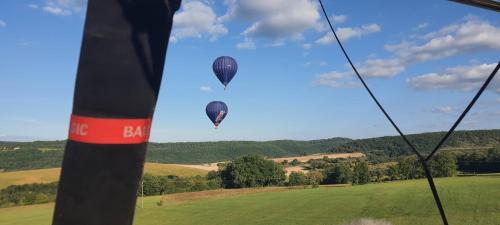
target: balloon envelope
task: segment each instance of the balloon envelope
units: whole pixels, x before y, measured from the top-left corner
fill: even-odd
[[[212,67],[215,74],[221,83],[226,87],[236,74],[238,67],[236,60],[234,58],[227,56],[221,56],[216,59],[213,64]]]
[[[219,101],[213,101],[206,105],[206,113],[210,120],[214,123],[215,127],[217,127],[227,115],[228,111],[227,105],[223,102]]]

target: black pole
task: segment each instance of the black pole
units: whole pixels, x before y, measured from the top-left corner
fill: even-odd
[[[133,221],[137,190],[142,173],[150,127],[161,81],[166,52],[172,24],[173,15],[180,5],[180,0],[89,0],[75,88],[70,134],[65,150],[53,221],[53,225],[130,225]]]

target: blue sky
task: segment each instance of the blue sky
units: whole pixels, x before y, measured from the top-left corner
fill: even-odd
[[[315,1],[301,0],[254,0],[198,1],[185,1],[176,15],[152,131],[152,141],[172,141],[314,139],[333,137],[362,138],[396,134],[354,77],[338,47],[331,37],[319,7]],[[325,6],[353,60],[376,94],[405,133],[413,133],[447,130],[472,97],[474,92],[498,62],[500,49],[500,21],[497,13],[445,1],[340,1],[325,1]],[[0,140],[66,139],[85,14],[85,0],[0,0]],[[500,79],[499,75],[458,129],[485,129],[500,128]],[[225,92],[210,68],[213,61],[219,55],[230,55],[239,62],[239,71]],[[227,103],[230,111],[219,129],[215,130],[204,112],[205,105],[212,100],[221,100]]]

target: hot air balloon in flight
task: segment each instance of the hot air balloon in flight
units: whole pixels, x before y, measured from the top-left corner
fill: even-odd
[[[226,116],[228,112],[228,110],[227,106],[224,102],[218,101],[213,101],[206,105],[206,113],[210,120],[214,123],[216,129],[218,126]]]
[[[227,56],[221,56],[216,59],[215,60],[212,66],[213,70],[215,74],[219,80],[224,86],[225,90],[227,86],[236,74],[238,67],[236,60],[234,58]]]

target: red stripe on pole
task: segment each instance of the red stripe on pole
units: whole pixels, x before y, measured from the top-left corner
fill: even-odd
[[[152,120],[150,118],[144,119],[134,119],[100,118],[72,115],[71,118],[69,134],[69,140],[86,143],[97,144],[140,144],[148,141],[149,137]]]

